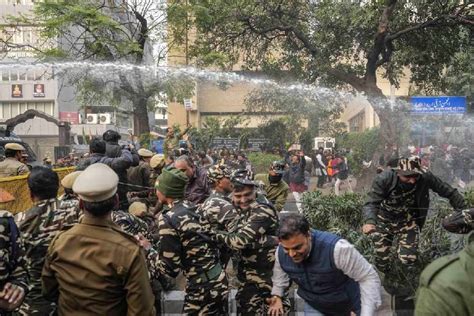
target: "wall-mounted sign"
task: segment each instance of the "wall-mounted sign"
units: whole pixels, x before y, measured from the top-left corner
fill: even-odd
[[[184,106],[186,110],[187,111],[191,111],[192,109],[192,99],[184,99]]]
[[[34,84],[33,98],[34,97],[45,97],[44,84]]]
[[[268,142],[268,140],[264,138],[249,138],[248,141],[248,149],[253,151],[257,151],[265,149],[265,147]]]
[[[415,114],[464,114],[466,111],[466,97],[458,96],[438,96],[434,97],[430,96],[418,96],[410,98],[410,102],[412,106],[411,112]]]
[[[12,98],[21,98],[23,97],[22,86],[21,84],[15,84],[13,85],[12,86],[12,95],[11,93]]]
[[[60,121],[67,122],[74,125],[76,124],[80,124],[79,119],[79,113],[77,112],[59,112],[59,117]]]
[[[231,149],[239,149],[239,146],[240,142],[238,138],[214,138],[211,143],[211,148],[220,149],[226,147],[224,148]]]

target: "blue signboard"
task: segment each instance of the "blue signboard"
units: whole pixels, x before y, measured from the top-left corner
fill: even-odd
[[[415,114],[464,114],[466,111],[466,97],[454,96],[438,96],[434,97],[430,96],[416,96],[409,99],[412,105],[411,112]]]

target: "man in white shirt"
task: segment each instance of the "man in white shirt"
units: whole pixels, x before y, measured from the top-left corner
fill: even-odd
[[[305,315],[319,316],[326,315],[336,315],[341,316],[354,314],[365,316],[374,315],[376,310],[381,304],[381,287],[378,275],[370,263],[347,241],[334,234],[310,229],[309,223],[301,214],[291,213],[281,219],[278,235],[280,244],[276,251],[276,259],[274,267],[272,280],[273,284],[272,296],[268,301],[270,305],[269,314],[275,316],[283,314],[281,297],[288,286],[291,278],[298,286],[298,294],[305,302]]]

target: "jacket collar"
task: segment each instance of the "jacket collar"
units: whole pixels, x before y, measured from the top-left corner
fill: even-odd
[[[96,226],[108,227],[115,226],[110,215],[106,218],[100,218],[96,217],[86,214],[84,214],[79,221],[82,224]]]

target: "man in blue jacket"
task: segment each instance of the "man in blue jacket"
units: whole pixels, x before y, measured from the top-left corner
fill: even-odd
[[[327,315],[349,316],[351,312],[365,316],[373,315],[381,303],[380,280],[375,270],[357,250],[347,241],[334,234],[310,229],[309,223],[301,214],[291,213],[281,219],[278,234],[280,244],[276,251],[276,257],[272,280],[273,284],[272,298],[267,301],[270,305],[269,314],[273,316],[283,315],[281,296],[289,284],[290,279],[298,285],[298,294],[305,302],[304,315],[320,316]]]

